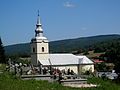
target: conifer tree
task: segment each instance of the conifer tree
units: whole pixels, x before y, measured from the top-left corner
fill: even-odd
[[[0,63],[6,63],[5,57],[5,53],[4,49],[1,38],[0,36]]]

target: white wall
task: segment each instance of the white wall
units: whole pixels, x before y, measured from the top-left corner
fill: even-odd
[[[37,53],[42,53],[40,54],[44,53],[42,54],[46,53],[49,53],[49,50],[48,43],[40,42],[42,43],[37,43]],[[44,52],[42,52],[42,47],[44,47]]]
[[[94,72],[94,65],[80,65],[79,68],[80,68],[80,72],[85,73],[83,72],[90,71]]]
[[[45,53],[47,54],[37,54],[37,60],[40,60],[38,61],[43,60],[48,60],[49,58],[49,54]]]
[[[57,68],[61,70],[65,69],[66,73],[69,68],[71,68],[69,69],[74,71],[74,73],[78,74],[78,70],[77,65],[75,66],[56,66],[53,68]]]
[[[38,59],[39,61],[42,60],[48,60],[49,58],[49,46],[47,45],[49,45],[47,40],[37,39],[31,43],[31,62],[33,65],[37,65],[38,63]],[[44,47],[44,52],[42,51],[42,47]],[[33,48],[35,48],[35,52],[33,52]]]

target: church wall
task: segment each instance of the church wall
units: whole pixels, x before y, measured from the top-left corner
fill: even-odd
[[[35,45],[37,44],[31,43],[31,61],[32,65],[37,65],[37,55],[35,54],[37,46]],[[33,50],[34,47],[34,52]]]
[[[32,54],[31,57],[31,61],[32,65],[37,65],[37,59],[36,61],[37,56],[34,54]]]
[[[78,70],[77,65],[73,66],[54,66],[54,68],[59,68],[57,69],[63,70],[64,69],[67,73],[68,68],[69,69],[74,71],[74,73],[78,74]]]
[[[46,43],[40,42],[42,43],[37,43],[37,53],[49,53],[48,43]],[[44,47],[44,52],[42,51],[42,47]]]
[[[86,71],[90,71],[94,72],[94,65],[81,65],[79,66],[80,70],[81,73],[85,73]]]
[[[47,54],[37,54],[37,58],[39,61],[42,60],[48,60],[49,58],[49,54],[45,53]]]
[[[33,43],[31,43],[31,54],[35,53],[36,51],[37,45]],[[34,47],[35,51],[33,53],[33,49]]]

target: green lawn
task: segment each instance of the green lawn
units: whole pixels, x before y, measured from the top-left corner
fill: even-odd
[[[0,74],[0,90],[120,90],[120,86],[112,83],[109,81],[103,81],[102,79],[94,78],[88,79],[88,82],[91,83],[95,83],[101,86],[98,87],[96,88],[77,88],[65,87],[57,83],[48,83],[47,81],[43,81],[29,80],[22,80],[18,78],[16,78],[16,77],[12,75],[7,73],[2,73],[4,74]]]
[[[93,83],[98,85],[100,86],[96,89],[93,90],[120,90],[120,85],[118,84],[116,84],[111,81],[106,79],[107,80],[103,80],[100,78],[94,78],[96,77],[88,79],[88,83]]]

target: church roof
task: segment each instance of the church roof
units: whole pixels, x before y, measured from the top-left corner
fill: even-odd
[[[81,65],[82,64],[92,64],[94,62],[85,56],[77,56],[80,60],[79,59]]]
[[[50,54],[49,56],[49,60],[40,60],[40,63],[44,65],[70,65],[83,64],[93,64],[93,62],[85,56],[78,56],[71,54]]]

